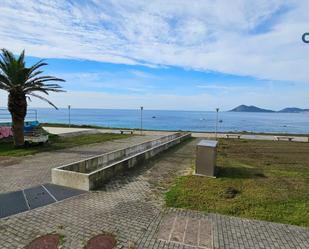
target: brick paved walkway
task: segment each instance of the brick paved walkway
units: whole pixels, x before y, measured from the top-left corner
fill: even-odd
[[[67,149],[36,154],[32,156],[27,156],[23,158],[12,158],[5,160],[0,158],[0,193],[3,192],[13,191],[27,188],[43,184],[51,181],[51,169],[58,166],[85,158],[97,155],[114,150],[123,148],[135,144],[141,143],[151,139],[157,138],[159,136],[136,136],[97,144],[88,145]]]
[[[129,248],[129,244],[141,249],[152,248],[179,248],[186,249],[199,247],[190,246],[177,242],[173,239],[166,240],[158,238],[160,229],[166,217],[172,216],[182,217],[193,220],[203,220],[211,224],[211,233],[213,248],[253,248],[258,249],[267,248],[271,249],[280,248],[286,249],[291,248],[302,249],[309,248],[309,230],[305,228],[280,224],[236,218],[226,216],[174,209],[163,209],[161,205],[162,201],[159,192],[165,190],[160,183],[164,178],[169,182],[169,178],[181,173],[190,165],[193,159],[196,141],[192,141],[173,149],[152,161],[146,167],[126,175],[116,178],[107,184],[105,188],[99,191],[91,192],[57,203],[4,219],[0,220],[0,248],[22,248],[35,238],[46,233],[57,232],[64,235],[63,248],[82,249],[88,239],[102,232],[112,233],[116,236],[118,243],[117,248]]]
[[[176,212],[170,212],[164,216],[160,225],[158,229],[157,237],[156,238],[164,242],[171,242],[176,243],[180,245],[187,246],[185,245],[198,247],[206,249],[212,249],[212,226],[211,222],[208,217],[203,215],[195,216],[190,215],[190,213],[186,212],[177,212],[177,209]]]

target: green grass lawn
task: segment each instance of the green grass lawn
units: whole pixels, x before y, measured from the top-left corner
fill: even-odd
[[[71,137],[67,137],[65,138],[54,135],[49,135],[49,143],[44,145],[32,145],[27,148],[14,148],[13,141],[5,142],[0,142],[0,156],[11,156],[16,157],[30,155],[41,152],[48,151],[63,149],[77,146],[90,144],[104,142],[117,139],[126,138],[133,135],[124,134],[126,135],[107,133],[101,133],[97,134],[90,134]]]
[[[219,143],[217,163],[219,171],[218,178],[210,178],[191,175],[178,178],[175,183],[165,195],[167,206],[185,208],[228,215],[285,223],[309,227],[309,143],[282,142],[272,141],[236,140],[231,140],[222,139]]]

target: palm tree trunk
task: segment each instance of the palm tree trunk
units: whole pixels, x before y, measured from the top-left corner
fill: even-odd
[[[27,105],[26,98],[25,94],[21,91],[15,89],[11,91],[10,90],[8,101],[8,108],[11,114],[12,118],[12,126],[14,142],[15,146],[18,147],[24,146],[24,120],[26,115],[27,109]]]
[[[24,119],[19,119],[21,118],[16,117],[16,115],[12,115],[12,119],[13,123],[12,128],[13,132],[14,144],[16,147],[20,147],[24,146]]]

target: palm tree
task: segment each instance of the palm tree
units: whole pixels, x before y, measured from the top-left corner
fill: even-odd
[[[50,76],[40,76],[42,72],[40,68],[48,64],[41,60],[32,66],[30,67],[26,67],[25,62],[25,54],[24,50],[16,59],[13,53],[5,49],[1,49],[0,60],[0,90],[8,91],[8,109],[12,117],[12,127],[15,146],[19,147],[24,145],[24,122],[27,111],[27,99],[31,101],[31,97],[36,97],[45,101],[57,109],[56,106],[43,96],[36,94],[39,92],[43,93],[47,95],[51,92],[63,92],[61,85],[45,82],[56,81],[63,81],[65,80]]]

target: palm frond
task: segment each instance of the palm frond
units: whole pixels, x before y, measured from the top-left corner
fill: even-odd
[[[9,73],[9,70],[8,65],[9,67],[8,63],[6,63],[4,58],[2,54],[0,54],[0,68],[2,72],[6,75],[10,74]]]
[[[48,91],[40,87],[34,88],[36,87],[31,87],[33,88],[30,88],[25,91],[25,94],[27,94],[35,92],[42,92],[46,94],[47,95],[49,95]]]
[[[26,84],[24,85],[31,84],[38,82],[41,82],[56,81],[64,82],[65,80],[55,77],[51,76],[39,76],[41,77],[37,77],[33,79],[31,79],[24,83]]]
[[[25,94],[27,94],[33,92],[43,92],[47,95],[49,95],[48,91],[49,92],[65,92],[65,91],[61,89],[50,88],[34,87],[30,87],[32,88],[27,88],[29,89],[25,90]]]
[[[13,64],[17,61],[16,60],[12,52],[11,52],[6,49],[1,49],[2,52],[1,57],[5,64]]]
[[[0,83],[0,89],[2,90],[9,91],[10,89],[10,87],[5,84],[1,82]]]
[[[46,102],[52,106],[56,109],[58,110],[57,106],[56,106],[50,101],[46,98],[42,96],[32,93],[28,93],[28,95],[38,98]]]
[[[0,75],[0,82],[3,83],[7,85],[11,85],[11,84],[8,78],[5,76],[1,74]]]
[[[41,60],[39,61],[35,64],[29,68],[29,77],[31,77],[31,74],[36,70],[41,67],[49,64],[46,63],[42,61],[44,61],[45,60]]]
[[[60,85],[56,84],[47,84],[39,82],[34,83],[36,84],[26,85],[28,86],[23,89],[27,90],[28,88],[35,87],[39,87],[51,89],[62,89],[62,87]]]
[[[5,49],[2,49],[0,55],[0,89],[8,91],[15,90],[12,92],[18,92],[15,94],[23,95],[32,96],[36,97],[45,101],[51,105],[56,108],[50,101],[45,98],[35,93],[39,92],[48,95],[49,95],[49,92],[64,92],[61,86],[52,82],[64,82],[65,80],[52,76],[48,76],[40,75],[44,72],[40,68],[48,64],[42,60],[40,60],[36,63],[30,67],[25,67],[25,51],[20,52],[21,53],[16,60],[13,53]]]
[[[25,57],[25,50],[23,50],[19,57],[17,61],[20,66],[25,67],[25,63],[24,59]]]
[[[7,77],[10,82],[12,86],[22,86],[23,83],[27,77],[27,70],[25,67],[24,56],[24,51],[22,52],[18,58],[18,59],[15,58],[13,53],[5,49],[0,50],[2,51],[0,63],[0,67],[4,76]]]
[[[28,72],[29,77],[28,75],[28,80],[29,80],[42,73],[44,72],[40,70],[39,71],[35,71],[29,74]],[[28,69],[29,71],[30,73],[30,69]]]

